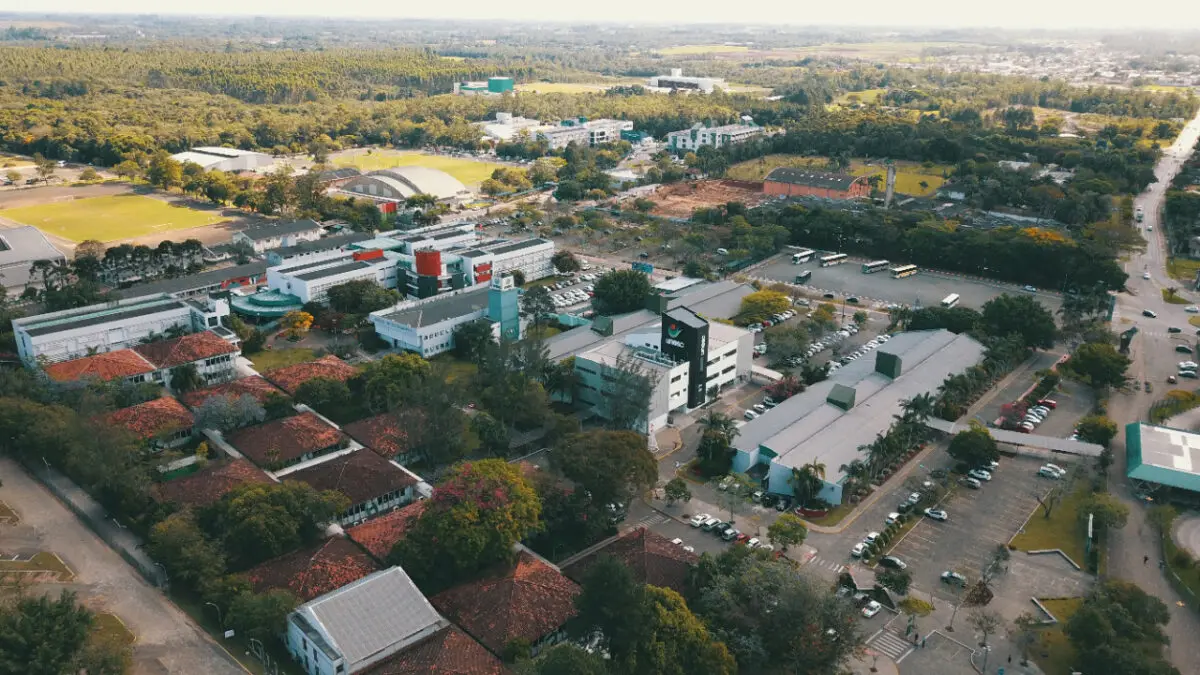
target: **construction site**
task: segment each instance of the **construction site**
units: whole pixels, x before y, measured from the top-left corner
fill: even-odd
[[[740,202],[749,207],[757,206],[770,198],[762,192],[762,181],[708,180],[672,184],[661,187],[648,197],[656,205],[651,213],[670,218],[689,219],[695,209],[716,207],[732,202]]]

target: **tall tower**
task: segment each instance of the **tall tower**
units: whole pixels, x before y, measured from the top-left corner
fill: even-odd
[[[500,325],[500,336],[502,340],[520,340],[520,333],[519,290],[515,285],[511,276],[505,275],[492,278],[488,294],[488,318]]]
[[[884,209],[890,208],[894,195],[896,176],[896,169],[893,160],[887,160],[886,189]]]

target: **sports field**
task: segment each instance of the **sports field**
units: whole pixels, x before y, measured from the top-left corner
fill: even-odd
[[[108,242],[163,232],[207,226],[221,222],[226,219],[217,212],[198,211],[141,195],[118,195],[58,201],[51,203],[0,210],[0,217],[36,227],[44,232],[75,242],[90,240]]]
[[[682,45],[655,50],[660,54],[665,55],[689,55],[712,54],[726,54],[750,51],[747,46],[735,45]]]
[[[952,166],[936,165],[929,167],[913,162],[897,161],[896,193],[917,196],[927,196],[933,194],[946,180],[944,176],[952,172]],[[730,179],[754,181],[761,180],[772,170],[779,167],[809,167],[822,171],[827,171],[827,157],[805,157],[790,155],[768,155],[763,158],[741,162],[730,167],[726,175]],[[848,173],[857,176],[886,175],[886,168],[879,162],[868,164],[855,158],[851,163]]]
[[[422,166],[442,170],[467,185],[477,184],[490,177],[495,169],[505,166],[497,163],[436,155],[387,149],[374,149],[369,152],[357,151],[352,154],[335,155],[331,161],[337,166],[353,166],[365,172],[402,166]]]

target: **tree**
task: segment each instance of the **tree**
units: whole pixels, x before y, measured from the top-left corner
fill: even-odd
[[[148,181],[153,185],[164,190],[179,186],[182,181],[182,165],[171,157],[165,150],[159,150],[152,157],[146,173]]]
[[[1037,500],[1043,511],[1043,516],[1046,520],[1050,518],[1055,507],[1061,502],[1063,496],[1062,489],[1055,487],[1049,490],[1043,497],[1035,492],[1034,496]]]
[[[1041,621],[1028,612],[1024,612],[1013,621],[1013,641],[1021,652],[1021,665],[1028,665],[1029,649],[1037,642],[1038,631],[1042,625]]]
[[[14,674],[61,675],[78,672],[78,660],[86,644],[93,622],[93,614],[77,602],[74,593],[63,590],[56,600],[46,596],[20,598],[12,605],[0,608],[0,672]]]
[[[987,646],[989,637],[997,632],[1003,626],[1004,621],[1001,615],[994,611],[983,609],[979,609],[972,612],[968,617],[968,623],[981,635],[980,646]]]
[[[1105,343],[1088,343],[1080,346],[1062,366],[1063,370],[1080,380],[1094,387],[1120,387],[1126,379],[1125,373],[1131,362],[1129,358],[1118,352],[1113,345]]]
[[[1056,325],[1052,314],[1031,296],[1025,295],[1016,296],[1004,294],[984,303],[981,320],[981,327],[988,335],[1003,337],[1014,333],[1020,335],[1027,348],[1047,348],[1052,347],[1056,333]]]
[[[339,492],[331,491],[319,492],[307,484],[294,481],[280,483],[240,485],[200,513],[199,522],[208,534],[221,541],[232,567],[242,569],[299,547],[320,537],[326,524],[350,505],[347,498]]]
[[[1076,650],[1078,660],[1074,666],[1082,672],[1094,672],[1109,675],[1178,675],[1178,671],[1162,657],[1162,648],[1168,641],[1162,627],[1171,619],[1167,607],[1159,598],[1150,595],[1134,584],[1125,581],[1109,580],[1097,585],[1081,606],[1065,625],[1064,632]]]
[[[283,329],[283,331],[289,338],[298,340],[309,331],[312,325],[314,318],[312,314],[303,311],[293,310],[284,315],[280,321],[280,325]]]
[[[196,429],[214,429],[224,433],[262,422],[267,416],[265,409],[252,395],[244,394],[235,399],[228,394],[210,396],[203,401],[194,414]]]
[[[898,594],[903,595],[907,593],[911,584],[912,576],[908,570],[896,570],[885,568],[877,568],[876,573],[877,582],[882,586]]]
[[[500,422],[490,415],[484,412],[480,412],[471,417],[470,424],[471,429],[479,440],[480,450],[489,455],[502,458],[508,456],[511,443],[511,437],[508,427]]]
[[[1096,528],[1102,531],[1110,529],[1121,529],[1126,524],[1129,513],[1129,507],[1120,501],[1110,493],[1100,492],[1094,492],[1081,505],[1079,510],[1080,518],[1086,520],[1089,514],[1093,516],[1093,522]]]
[[[597,312],[607,315],[621,314],[643,308],[651,289],[649,279],[646,274],[633,270],[619,270],[604,274],[595,284],[593,304]]]
[[[803,521],[797,516],[791,513],[783,513],[768,528],[767,536],[769,540],[783,551],[787,551],[790,546],[799,546],[805,541],[808,531]]]
[[[97,171],[91,167],[86,167],[79,173],[79,180],[86,182],[93,182],[99,180],[100,177]]]
[[[668,505],[672,505],[679,501],[686,502],[690,501],[693,496],[686,482],[682,478],[676,477],[666,483],[664,489],[666,500]]]
[[[225,571],[225,560],[220,548],[203,534],[192,513],[186,511],[172,515],[152,527],[147,544],[147,552],[157,561],[162,563],[167,569],[173,582],[180,583],[191,590],[199,591],[222,576]]]
[[[519,675],[608,675],[606,660],[599,654],[590,652],[572,643],[560,643],[542,652],[536,660],[528,664],[517,666]]]
[[[1077,426],[1077,430],[1080,440],[1096,444],[1107,448],[1118,431],[1116,423],[1107,417],[1100,415],[1089,415],[1081,419]]]
[[[334,286],[328,289],[328,302],[330,307],[338,312],[353,315],[365,315],[375,311],[391,307],[403,299],[403,295],[396,290],[384,288],[371,279],[358,279]]]
[[[732,447],[732,443],[738,432],[736,420],[723,413],[711,409],[701,423],[705,426],[697,453],[699,460],[698,468],[705,477],[723,476],[729,473],[736,450]]]
[[[518,467],[497,458],[457,464],[435,488],[427,507],[409,533],[392,551],[389,562],[403,566],[427,594],[449,586],[473,574],[511,558],[514,544],[537,530],[540,522],[541,505],[535,492]]]
[[[459,324],[454,330],[453,334],[455,355],[468,362],[478,364],[483,360],[489,346],[493,344],[492,322],[482,319],[477,320]]]
[[[351,381],[352,388],[358,394],[369,411],[376,414],[395,409],[405,404],[432,406],[431,399],[445,393],[452,399],[456,392],[452,389],[429,392],[419,386],[434,379],[435,374],[430,363],[414,353],[388,354],[377,361],[369,362],[360,375]]]
[[[648,449],[645,437],[632,431],[590,431],[566,437],[553,453],[552,460],[565,476],[590,494],[595,503],[627,505],[633,496],[650,488],[658,480],[657,462]]]
[[[170,384],[172,389],[181,394],[196,390],[202,388],[206,385],[206,381],[199,371],[195,363],[188,363],[170,369]]]
[[[645,429],[654,387],[650,374],[639,359],[628,353],[622,353],[611,367],[607,368],[602,386],[603,406],[610,428],[618,430],[634,429],[641,430]]]
[[[264,641],[282,634],[286,629],[286,617],[301,603],[291,592],[281,589],[273,589],[262,593],[244,592],[235,598],[228,609],[227,616],[228,625],[244,638]]]
[[[521,295],[520,302],[521,314],[529,319],[535,327],[544,325],[550,315],[555,314],[555,306],[549,290],[546,286],[540,285],[529,289]]]
[[[336,379],[323,377],[316,377],[303,382],[297,389],[294,397],[296,402],[307,405],[324,414],[341,406],[351,405],[353,400],[349,388],[345,382]]]
[[[825,466],[814,459],[813,461],[799,468],[792,468],[789,484],[792,488],[798,506],[804,507],[813,503],[819,496],[824,486]]]
[[[559,250],[552,256],[552,263],[559,272],[566,273],[575,272],[581,269],[581,264],[575,256],[570,251],[564,250]]]
[[[5,172],[5,177],[7,181],[13,184],[18,184],[22,180],[23,176],[20,172],[14,169],[10,169]]]
[[[513,279],[513,283],[518,287],[521,287],[525,285],[526,279],[524,272],[519,269],[511,271],[511,275]]]
[[[40,179],[44,182],[48,182],[54,175],[57,164],[54,160],[47,159],[37,152],[33,157],[36,171]]]
[[[761,290],[749,294],[742,298],[737,319],[739,323],[744,325],[759,322],[769,318],[774,314],[781,313],[789,309],[792,303],[789,296],[781,292],[769,290]]]
[[[977,468],[999,459],[999,450],[995,441],[985,428],[972,424],[972,428],[957,434],[951,442],[948,448],[948,454],[955,459],[966,464],[972,468]]]
[[[859,310],[854,313],[853,318],[854,323],[861,328],[864,325],[868,322],[869,317],[866,311]]]
[[[588,568],[581,583],[581,592],[575,597],[576,620],[568,626],[573,638],[579,641],[595,637],[602,648],[617,662],[626,662],[635,651],[637,643],[643,639],[644,632],[651,619],[644,597],[645,586],[636,581],[627,567],[610,556],[602,554],[597,561]]]

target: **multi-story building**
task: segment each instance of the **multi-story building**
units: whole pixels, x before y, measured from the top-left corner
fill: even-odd
[[[671,132],[667,135],[667,149],[676,152],[693,151],[705,146],[719,148],[727,145],[740,143],[763,134],[763,128],[754,124],[733,124],[714,127],[708,127],[698,124],[686,130]]]
[[[671,70],[671,74],[649,77],[648,82],[649,86],[665,89],[691,91],[701,91],[705,93],[711,93],[716,89],[727,89],[725,80],[718,78],[684,76],[682,69],[676,68]]]
[[[12,320],[19,356],[28,364],[68,360],[96,352],[105,352],[133,347],[151,336],[164,334],[174,329],[196,332],[220,327],[222,318],[229,315],[229,305],[225,300],[207,297],[181,299],[165,294],[135,297],[102,304],[26,317]]]
[[[514,339],[519,337],[518,289],[513,285],[511,277],[494,277],[489,285],[482,284],[437,297],[402,303],[392,308],[372,313],[369,318],[375,327],[377,334],[391,346],[417,353],[423,357],[428,357],[454,348],[453,333],[459,325],[484,318],[493,322],[493,335]]]
[[[584,118],[563,120],[558,127],[545,128],[538,131],[538,137],[546,140],[551,149],[562,149],[573,143],[590,146],[613,142],[621,139],[621,131],[633,131],[633,121],[606,119],[588,120]]]
[[[370,280],[385,288],[397,288],[397,255],[377,250],[361,250],[346,252],[333,252],[325,258],[299,264],[268,268],[267,273],[268,284],[271,290],[294,296],[302,303],[325,301],[329,288],[352,281],[363,279]]]
[[[256,254],[269,250],[295,246],[303,242],[316,241],[325,233],[322,225],[312,220],[301,220],[283,223],[276,223],[254,226],[233,234],[232,240],[235,244],[244,243],[252,247]]]

